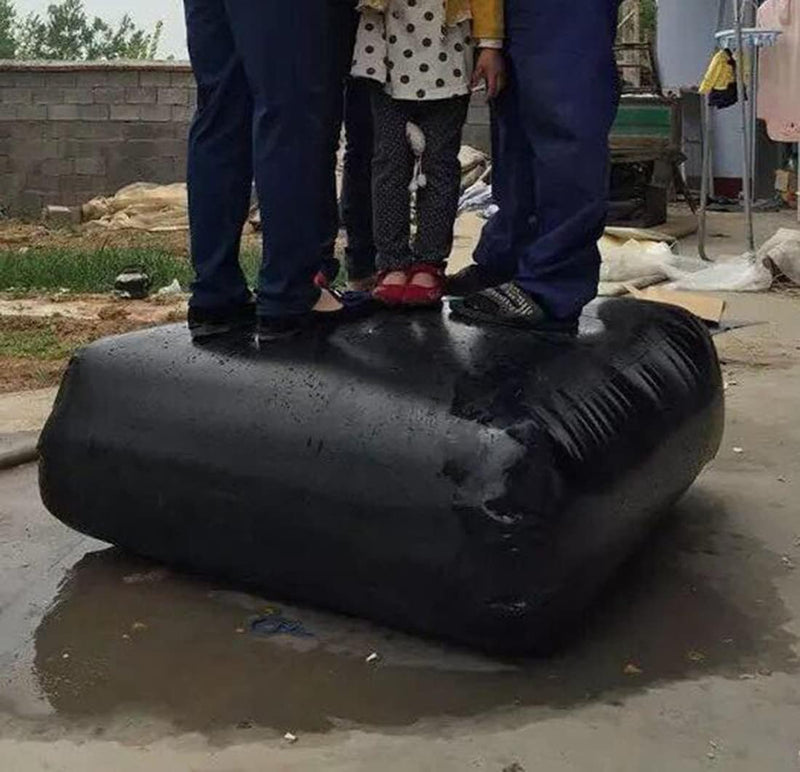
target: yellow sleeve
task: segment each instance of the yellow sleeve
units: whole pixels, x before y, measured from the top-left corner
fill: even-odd
[[[718,51],[712,59],[708,69],[699,87],[700,94],[707,94],[716,88],[722,72],[727,63],[726,56],[724,51]]]
[[[473,27],[473,37],[477,39],[495,39],[500,40],[505,37],[503,0],[471,0],[471,7]]]

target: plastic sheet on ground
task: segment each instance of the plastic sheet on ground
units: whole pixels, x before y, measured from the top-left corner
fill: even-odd
[[[188,229],[188,209],[187,192],[185,183],[178,183],[167,185],[139,182],[122,188],[113,197],[96,197],[82,206],[82,220],[86,230],[139,230],[151,232],[174,232]]]
[[[602,259],[600,294],[605,296],[624,294],[626,283],[640,288],[667,281],[672,289],[696,291],[764,291],[771,286],[773,278],[769,268],[755,256],[722,257],[712,264],[698,258],[679,255],[668,243],[631,240],[621,244],[606,235],[600,242]]]
[[[458,210],[459,214],[472,211],[477,211],[485,216],[489,214],[491,208],[497,209],[493,203],[492,192],[492,186],[481,180],[479,180],[465,189],[460,198]]]
[[[800,230],[782,228],[759,249],[758,256],[773,266],[775,271],[796,285],[800,286]]]
[[[757,292],[769,290],[773,282],[773,273],[757,255],[747,254],[739,256],[717,258],[713,264],[704,263],[695,271],[669,271],[672,281],[668,286],[673,289],[706,292],[717,291],[740,292]]]
[[[622,243],[606,234],[600,242],[602,258],[600,295],[625,294],[624,284],[628,283],[639,288],[664,281],[669,281],[668,287],[676,290],[699,291],[759,292],[770,289],[776,275],[800,286],[800,230],[781,229],[754,254],[718,257],[711,263],[678,254],[668,243],[632,240]]]
[[[459,155],[459,161],[461,168],[461,190],[466,191],[472,186],[478,184],[485,184],[485,179],[491,169],[489,158],[485,153],[470,146],[466,145],[461,147]]]

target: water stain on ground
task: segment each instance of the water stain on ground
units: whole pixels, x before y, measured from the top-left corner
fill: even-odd
[[[323,733],[342,723],[398,731],[424,720],[471,718],[503,710],[504,724],[532,720],[527,707],[567,708],[598,700],[613,704],[660,683],[715,674],[737,679],[797,670],[792,636],[781,628],[789,618],[773,584],[781,567],[775,556],[751,538],[729,533],[721,505],[700,490],[690,493],[616,581],[563,653],[547,660],[500,662],[458,649],[401,635],[360,621],[270,601],[199,579],[178,575],[112,549],[87,554],[73,567],[35,632],[32,668],[38,688],[53,714],[36,721],[106,725],[116,715],[137,715],[163,720],[179,730],[214,734],[247,727]],[[252,635],[249,625],[255,618],[277,614],[311,635],[269,635]]]

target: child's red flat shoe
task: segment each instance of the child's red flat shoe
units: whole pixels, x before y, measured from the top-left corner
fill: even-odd
[[[436,305],[440,303],[444,294],[445,284],[445,268],[443,264],[420,263],[413,264],[408,275],[408,282],[405,286],[402,301],[404,305],[417,306],[427,306]],[[425,286],[415,283],[414,278],[419,275],[426,275],[433,279],[432,286]]]
[[[389,274],[403,272],[400,270],[397,269],[389,271],[382,271],[378,274],[377,283],[372,293],[375,299],[387,305],[397,305],[402,304],[407,283],[395,284],[397,283],[386,283],[385,280]]]

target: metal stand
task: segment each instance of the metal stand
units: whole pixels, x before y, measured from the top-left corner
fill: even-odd
[[[753,26],[745,27],[748,23],[755,25],[758,6],[756,0],[730,0],[733,4],[734,28],[721,30],[714,35],[719,47],[733,49],[739,52],[737,67],[737,85],[742,118],[743,169],[742,176],[742,199],[746,222],[747,251],[751,254],[755,253],[755,241],[753,221],[753,201],[755,197],[755,167],[757,148],[757,89],[758,59],[760,48],[774,44],[781,32],[774,30],[761,30]],[[709,260],[706,252],[708,191],[713,175],[711,160],[711,146],[714,109],[705,97],[703,105],[703,151],[698,251],[702,259]],[[745,55],[750,52],[750,67],[749,88],[745,88]],[[720,0],[719,14],[721,26],[729,0]]]

